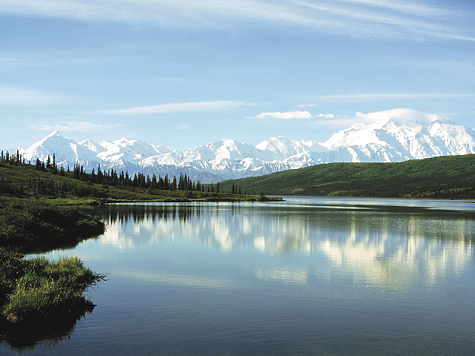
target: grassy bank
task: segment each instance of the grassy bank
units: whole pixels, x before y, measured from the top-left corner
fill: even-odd
[[[64,334],[71,330],[77,320],[93,309],[94,305],[84,294],[86,289],[104,279],[104,275],[92,272],[76,257],[62,258],[57,261],[50,261],[42,257],[32,258],[25,257],[23,253],[42,252],[52,249],[74,246],[83,239],[101,234],[104,230],[104,224],[80,213],[76,209],[69,207],[61,207],[28,199],[2,198],[0,200],[0,339],[17,346],[33,344],[40,339]]]
[[[2,247],[24,253],[28,253],[43,252],[52,249],[74,246],[80,241],[85,238],[102,234],[104,231],[104,224],[78,212],[76,209],[69,207],[62,207],[29,199],[14,199],[0,198],[0,247]]]
[[[1,307],[0,330],[4,337],[32,334],[38,331],[43,332],[73,323],[87,311],[91,311],[94,306],[91,300],[87,299],[84,294],[85,289],[104,279],[103,275],[96,273],[85,267],[77,257],[63,258],[52,262],[43,257],[31,258],[26,258],[22,255],[1,248],[0,253],[0,301]]]

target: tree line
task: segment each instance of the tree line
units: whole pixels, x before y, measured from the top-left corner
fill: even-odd
[[[41,195],[64,197],[68,192],[75,196],[95,196],[100,197],[101,193],[94,188],[93,184],[99,184],[129,190],[142,189],[148,194],[155,194],[161,191],[175,191],[212,193],[225,193],[218,183],[202,184],[199,180],[195,182],[186,174],[180,173],[179,177],[166,174],[163,176],[154,174],[146,176],[139,172],[129,175],[128,171],[118,171],[113,169],[103,170],[99,164],[88,174],[82,165],[76,163],[71,170],[69,166],[65,169],[62,165],[56,163],[55,153],[48,155],[46,161],[42,161],[37,157],[34,164],[35,170],[60,176],[71,178],[89,184],[87,186],[39,178],[35,181],[22,182],[18,185],[12,186],[1,177],[0,182],[0,193],[9,193],[20,196],[26,187],[34,196]],[[14,154],[1,150],[0,155],[0,162],[4,164],[17,165],[28,165],[32,166],[31,161],[26,161],[18,151]],[[242,195],[241,188],[233,185],[228,193]]]

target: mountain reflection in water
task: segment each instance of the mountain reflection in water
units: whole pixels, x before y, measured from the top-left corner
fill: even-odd
[[[46,350],[49,355],[78,356],[86,354],[155,355],[288,355],[292,354],[307,355],[475,355],[475,304],[475,263],[472,242],[475,237],[475,207],[473,203],[371,199],[314,198],[286,198],[286,202],[246,203],[156,203],[109,205],[86,209],[107,223],[107,232],[97,239],[85,241],[72,250],[51,252],[47,257],[69,254],[78,256],[93,270],[108,274],[108,282],[91,292],[91,298],[98,307],[78,323],[69,338]],[[16,351],[0,346],[0,354],[14,355]],[[21,351],[36,354],[39,349]]]
[[[270,255],[323,253],[334,265],[360,278],[392,288],[400,288],[408,284],[420,282],[422,275],[428,285],[448,274],[461,273],[472,260],[472,240],[475,235],[475,222],[459,212],[436,211],[419,208],[376,209],[363,209],[358,206],[341,208],[336,215],[334,207],[320,206],[256,206],[252,204],[235,204],[196,203],[182,204],[113,205],[96,208],[93,214],[107,222],[107,231],[100,241],[103,244],[125,249],[177,238],[197,240],[202,244],[226,251],[253,246],[257,251]],[[254,273],[261,279],[305,283],[309,275],[309,270],[298,271],[280,270],[266,271],[258,270]]]

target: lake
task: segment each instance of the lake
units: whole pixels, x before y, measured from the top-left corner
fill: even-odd
[[[107,232],[98,238],[85,241],[72,250],[48,252],[47,257],[77,255],[94,271],[108,274],[108,281],[87,292],[97,307],[77,323],[74,329],[55,339],[41,341],[36,346],[16,349],[6,344],[0,346],[0,355],[43,355],[314,355],[475,355],[475,263],[473,243],[475,236],[475,202],[287,197],[285,202],[249,203],[162,203],[107,205],[88,210],[107,223]]]

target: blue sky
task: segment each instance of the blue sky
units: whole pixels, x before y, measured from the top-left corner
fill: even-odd
[[[475,4],[470,0],[401,0],[254,0],[0,0],[0,148],[27,147],[57,129],[66,137],[75,139],[112,140],[126,137],[172,148],[183,149],[225,138],[256,144],[271,137],[282,135],[291,139],[325,141],[335,132],[361,120],[358,114],[400,108],[407,108],[452,118],[458,124],[475,127]]]

